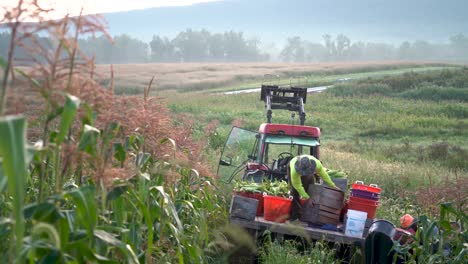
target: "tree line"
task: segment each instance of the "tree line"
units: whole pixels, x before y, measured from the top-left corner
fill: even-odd
[[[459,62],[468,62],[468,37],[462,34],[458,34],[450,37],[448,43],[433,43],[423,40],[419,40],[412,42],[406,41],[396,46],[391,44],[359,41],[353,43],[350,38],[342,34],[337,35],[336,37],[327,34],[323,36],[323,43],[315,43],[305,40],[298,36],[288,38],[285,46],[280,53],[280,57],[283,61],[292,62],[309,62],[332,61],[351,61],[374,60],[421,60],[436,61]]]
[[[106,36],[91,37],[79,39],[79,44],[82,51],[89,56],[95,58],[96,63],[137,63],[160,62],[252,62],[278,60],[286,62],[358,61],[367,60],[419,60],[457,62],[468,62],[468,36],[461,34],[450,37],[447,43],[433,43],[421,40],[411,42],[407,41],[397,45],[385,43],[367,42],[360,41],[352,42],[350,38],[342,34],[335,36],[327,34],[323,35],[321,43],[308,41],[298,36],[291,37],[287,39],[279,54],[268,54],[272,51],[262,50],[260,40],[255,38],[246,38],[242,32],[228,31],[221,33],[211,33],[206,30],[196,30],[188,29],[179,33],[173,39],[155,34],[148,43],[124,34],[115,36],[111,43]],[[0,56],[6,57],[10,34],[4,31],[0,36]],[[18,46],[15,53],[15,58],[20,60],[25,58],[27,52]],[[38,38],[44,47],[48,45],[49,39],[43,36]]]
[[[105,36],[83,38],[78,40],[79,47],[87,56],[94,57],[96,63],[136,63],[159,62],[233,62],[266,61],[270,59],[268,54],[261,51],[259,46],[260,41],[254,38],[250,39],[246,38],[242,32],[229,31],[222,33],[211,33],[205,30],[198,30],[187,29],[172,39],[165,37],[154,35],[152,39],[149,43],[137,39],[125,34],[115,36],[111,41]],[[0,34],[0,56],[6,57],[8,50],[7,50],[10,39],[10,33],[4,32]],[[15,51],[15,57],[21,60],[27,56],[27,51],[19,47]],[[51,46],[47,37],[38,36],[37,38],[40,45],[45,47]]]

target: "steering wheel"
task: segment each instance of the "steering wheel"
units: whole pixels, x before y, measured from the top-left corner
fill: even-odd
[[[283,152],[278,155],[278,160],[287,158],[291,158],[295,156],[291,153],[289,152]]]

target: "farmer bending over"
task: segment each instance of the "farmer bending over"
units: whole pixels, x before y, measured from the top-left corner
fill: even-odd
[[[332,187],[339,189],[333,182],[330,178],[325,169],[322,165],[320,161],[316,158],[310,155],[302,155],[294,157],[290,162],[289,165],[289,176],[290,182],[292,186],[291,190],[291,194],[293,197],[291,208],[291,215],[290,220],[293,221],[300,218],[302,206],[300,202],[300,198],[305,199],[309,199],[307,202],[308,206],[312,206],[312,201],[307,193],[310,184],[314,184],[314,173],[321,177],[325,183]]]

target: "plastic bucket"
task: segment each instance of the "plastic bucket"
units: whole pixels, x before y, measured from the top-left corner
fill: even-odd
[[[257,199],[259,201],[257,210],[256,215],[257,216],[262,216],[264,213],[264,201],[263,194],[259,193],[254,193],[253,195],[255,199]]]
[[[358,211],[349,209],[348,208],[346,226],[345,231],[345,235],[352,237],[355,237],[362,238],[364,231],[366,221],[367,217],[367,212]]]
[[[369,234],[374,233],[381,233],[385,235],[391,239],[393,239],[396,233],[396,228],[394,224],[386,220],[378,220],[374,222],[373,223],[369,229]]]
[[[292,201],[291,197],[290,199],[276,196],[264,195],[264,219],[270,221],[282,223],[289,219],[289,215]]]
[[[375,217],[376,211],[378,206],[378,202],[377,204],[364,203],[355,201],[350,199],[348,202],[348,208],[353,210],[365,212],[367,213],[367,217],[370,219],[376,218]]]
[[[256,216],[261,216],[263,215],[264,207],[264,202],[263,195],[262,193],[244,192],[236,192],[236,194],[240,195],[240,196],[257,199],[259,201],[256,213]]]
[[[352,196],[351,197],[350,195],[349,200],[353,202],[358,202],[360,203],[369,205],[373,206],[377,206],[379,205],[379,201],[377,201],[370,199],[363,198]]]
[[[351,194],[350,196],[362,198],[369,199],[377,201],[380,199],[380,194],[370,192],[361,190],[357,190],[353,189],[351,190]]]
[[[361,181],[356,181],[356,182],[352,184],[352,189],[355,190],[359,190],[366,191],[379,194],[381,193],[381,188],[380,188],[375,184],[366,185]]]

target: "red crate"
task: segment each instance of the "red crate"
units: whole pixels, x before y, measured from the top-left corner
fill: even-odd
[[[372,205],[373,206],[377,206],[379,205],[379,201],[377,201],[370,199],[363,198],[352,196],[350,196],[349,200],[352,201],[358,202],[364,204]]]
[[[291,210],[292,199],[285,198],[276,196],[264,195],[264,219],[269,221],[273,221],[281,223],[287,222],[285,221],[289,219],[290,208]]]
[[[378,207],[378,203],[376,204],[372,204],[359,202],[355,200],[349,200],[348,203],[348,209],[350,209],[360,211],[367,212],[367,219],[371,219],[375,218],[376,211]]]
[[[366,185],[361,181],[356,181],[356,182],[352,184],[352,190],[358,190],[370,192],[380,194],[381,192],[381,188],[380,188],[375,184]]]

